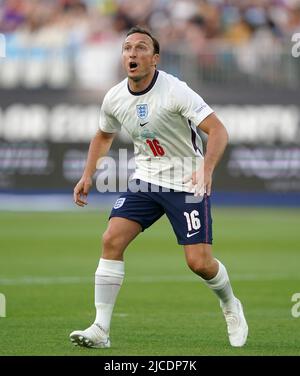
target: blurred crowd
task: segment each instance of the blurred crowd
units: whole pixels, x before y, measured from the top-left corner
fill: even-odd
[[[126,32],[133,26],[138,24],[151,30],[160,42],[163,51],[180,51],[186,56],[190,53],[201,58],[201,64],[212,64],[209,57],[207,61],[203,56],[218,54],[226,59],[228,55],[232,56],[242,71],[252,74],[263,70],[257,66],[267,66],[270,58],[275,61],[287,45],[291,43],[291,36],[296,32],[300,33],[300,0],[134,0],[0,0],[0,32],[6,36],[7,50],[7,57],[17,56],[24,62],[24,53],[30,51],[30,59],[40,60],[42,56],[47,64],[52,64],[44,51],[61,51],[60,63],[56,57],[57,68],[52,70],[57,77],[63,74],[64,55],[65,51],[75,64],[74,69],[79,80],[95,87],[100,83],[110,85],[118,73],[121,45]],[[1,82],[16,76],[15,71],[21,72],[20,65],[17,69],[7,58],[6,67],[2,66]],[[31,68],[34,77],[38,75],[38,62],[34,61],[36,65]],[[65,76],[70,73],[70,68],[65,68]],[[266,69],[264,75],[268,75],[270,70]],[[100,79],[99,72],[105,72]],[[109,67],[110,73],[105,68]]]
[[[140,1],[132,0],[0,0],[0,32],[5,34],[21,31],[34,34],[47,45],[52,44],[67,43],[72,44],[116,38],[123,35],[132,26],[137,24],[150,28],[156,35],[163,46],[178,45],[179,42],[186,42],[193,50],[201,50],[207,41],[238,45],[247,43],[261,30],[271,38],[280,41],[291,36],[296,31],[300,32],[300,0],[162,0],[144,0]]]

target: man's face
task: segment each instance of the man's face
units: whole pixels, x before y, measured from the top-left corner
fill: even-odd
[[[127,37],[124,43],[122,52],[123,64],[129,78],[135,81],[139,81],[151,73],[153,69],[158,63],[159,55],[154,53],[154,49],[152,40],[149,36],[145,34],[136,33]]]

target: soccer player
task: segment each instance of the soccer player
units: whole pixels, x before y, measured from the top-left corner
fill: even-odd
[[[96,317],[94,323],[88,329],[73,331],[70,335],[71,342],[82,346],[100,348],[110,347],[109,331],[112,314],[116,299],[124,278],[124,252],[129,243],[139,234],[165,214],[171,223],[179,244],[183,245],[186,261],[189,267],[217,296],[226,321],[230,345],[237,347],[243,346],[247,340],[248,330],[241,302],[234,295],[225,266],[212,256],[212,224],[210,208],[210,198],[213,172],[225,149],[228,139],[226,129],[205,101],[184,83],[173,76],[157,69],[159,58],[159,44],[149,31],[139,27],[134,27],[128,32],[122,48],[123,65],[127,73],[127,78],[109,90],[104,99],[101,109],[99,129],[90,144],[86,165],[82,177],[74,189],[74,202],[83,208],[87,203],[87,198],[98,159],[107,155],[117,131],[124,127],[134,142],[136,169],[132,180],[139,189],[130,189],[117,200],[111,212],[107,229],[103,235],[102,254],[95,275],[95,297]],[[197,132],[197,126],[208,135],[205,157],[203,157],[201,139]],[[193,163],[186,170],[182,167],[189,164],[184,159],[192,159]],[[189,171],[190,175],[179,173],[179,171]]]

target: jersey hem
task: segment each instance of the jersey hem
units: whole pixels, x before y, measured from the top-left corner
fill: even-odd
[[[139,174],[135,172],[131,179],[130,179],[131,181],[134,180],[138,179],[147,183],[148,183],[164,188],[172,190],[176,192],[183,192],[193,194],[194,192],[187,189],[183,189],[183,187],[181,186],[170,185],[166,183],[159,181],[146,178],[142,175]]]

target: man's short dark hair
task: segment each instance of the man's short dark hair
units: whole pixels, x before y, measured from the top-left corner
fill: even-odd
[[[133,34],[138,33],[148,35],[151,39],[153,43],[154,50],[154,54],[159,54],[160,52],[160,47],[159,43],[155,37],[154,38],[150,31],[139,26],[134,26],[128,31],[126,37],[127,37]]]

